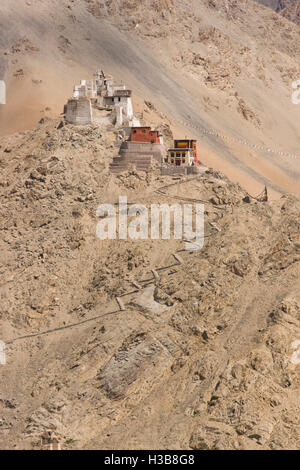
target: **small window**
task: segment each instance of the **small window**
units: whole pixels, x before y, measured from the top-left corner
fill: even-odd
[[[146,131],[144,128],[142,131],[145,135]]]
[[[136,134],[137,132],[136,128],[135,130],[134,128],[133,133]]]

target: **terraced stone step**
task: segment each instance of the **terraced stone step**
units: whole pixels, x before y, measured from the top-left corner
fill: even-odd
[[[142,165],[146,165],[150,166],[152,163],[152,161],[133,159],[129,159],[131,160],[115,160],[111,163],[114,164],[129,164]]]

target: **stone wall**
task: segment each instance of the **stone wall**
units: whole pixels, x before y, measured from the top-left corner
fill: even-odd
[[[195,175],[200,174],[205,172],[205,171],[209,169],[203,166],[185,166],[187,167],[181,166],[171,166],[167,167],[163,167],[161,170],[161,174],[164,176],[169,176],[190,175]]]
[[[187,167],[175,167],[175,166],[171,168],[167,168],[163,167],[161,170],[161,174],[164,176],[172,176],[183,175],[187,175]]]

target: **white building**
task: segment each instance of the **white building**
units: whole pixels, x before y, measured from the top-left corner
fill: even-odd
[[[98,110],[104,109],[112,111],[111,117],[113,122],[116,126],[139,126],[140,122],[134,115],[132,101],[132,91],[126,88],[125,84],[114,84],[114,80],[112,76],[105,75],[103,72],[95,72],[93,80],[81,80],[81,84],[74,87],[72,100],[69,100],[66,106],[66,117],[67,121],[74,124],[87,121],[87,113],[85,108],[84,116],[78,115],[83,112],[83,105],[76,106],[76,101],[85,98],[90,99],[92,107]],[[93,120],[93,113],[91,113],[91,123]]]

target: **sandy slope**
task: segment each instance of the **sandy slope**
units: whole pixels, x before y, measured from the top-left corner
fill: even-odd
[[[150,99],[170,118],[189,120],[196,124],[277,149],[298,153],[299,129],[297,125],[300,108],[291,103],[291,82],[300,76],[300,65],[297,57],[299,46],[299,29],[284,19],[248,0],[237,3],[232,1],[198,2],[173,1],[162,4],[148,0],[144,2],[149,14],[144,15],[141,2],[110,2],[110,9],[104,10],[98,9],[96,1],[75,0],[67,5],[61,2],[6,0],[1,3],[0,12],[1,35],[0,44],[7,64],[8,104],[0,110],[0,125],[3,133],[33,127],[42,115],[58,115],[75,82],[90,75],[99,67],[110,72],[133,88],[138,99]],[[254,154],[241,146],[229,146],[213,138],[205,138],[195,133],[200,140],[201,158],[206,165],[215,165],[236,181],[240,181],[251,192],[258,193],[264,184],[269,185],[273,198],[288,190],[299,195],[299,161],[262,153]],[[183,135],[190,131],[178,129]]]

